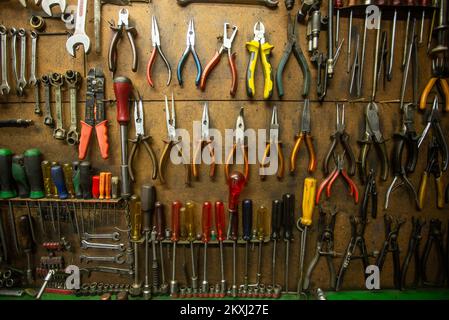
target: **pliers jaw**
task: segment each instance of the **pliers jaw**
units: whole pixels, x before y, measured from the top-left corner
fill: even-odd
[[[174,103],[174,97],[172,92],[171,103],[171,111],[170,113],[168,99],[166,95],[165,96],[165,104],[166,122],[168,137],[168,141],[171,142],[178,142],[176,135],[176,117]]]
[[[243,158],[244,171],[243,175],[245,178],[245,183],[248,183],[249,173],[248,156],[246,147],[244,134],[245,130],[244,117],[244,109],[242,106],[236,121],[235,138],[233,146],[231,152],[229,152],[225,165],[225,174],[226,182],[229,183],[230,181],[230,166],[232,162],[233,164],[234,153],[237,157],[237,148],[240,148]]]
[[[230,28],[230,24],[226,22],[224,23],[223,40],[223,44],[221,49],[220,50],[221,53],[224,50],[228,51],[228,55],[230,56],[231,55],[232,43],[233,42],[238,30],[238,27],[234,25],[231,29],[232,29],[232,32],[230,37],[228,37],[228,29]]]

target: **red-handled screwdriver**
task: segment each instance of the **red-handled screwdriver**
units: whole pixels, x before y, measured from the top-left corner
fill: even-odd
[[[183,204],[179,201],[174,201],[172,204],[171,227],[172,235],[171,240],[173,244],[172,272],[172,279],[170,283],[170,293],[173,297],[177,296],[178,290],[178,283],[175,278],[176,276],[176,247],[179,240],[180,228],[180,210]]]
[[[201,285],[203,295],[207,294],[209,290],[209,284],[207,280],[207,245],[210,240],[211,222],[211,216],[212,204],[207,201],[203,203],[202,212],[202,241],[204,244],[204,249],[203,272],[203,276],[202,287]]]
[[[220,298],[224,297],[226,292],[226,282],[224,272],[223,246],[224,236],[225,219],[224,214],[224,204],[220,201],[215,201],[215,224],[217,236],[217,240],[219,241],[220,257],[221,282],[220,283]]]

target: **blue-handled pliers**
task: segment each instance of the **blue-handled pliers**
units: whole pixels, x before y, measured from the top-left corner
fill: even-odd
[[[183,67],[185,63],[190,52],[192,53],[195,63],[197,70],[197,76],[195,80],[196,86],[200,85],[199,84],[202,72],[202,67],[199,59],[194,47],[195,45],[195,36],[194,23],[192,18],[189,22],[187,34],[186,38],[186,42],[187,46],[178,64],[177,71],[177,75],[179,83],[181,86],[183,85],[182,72]]]

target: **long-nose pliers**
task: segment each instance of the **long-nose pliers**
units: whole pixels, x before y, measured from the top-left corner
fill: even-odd
[[[233,162],[234,155],[236,155],[236,162],[243,157],[244,172],[243,174],[245,178],[245,182],[247,182],[249,177],[249,170],[247,150],[246,148],[244,132],[245,132],[244,115],[244,111],[243,107],[242,107],[236,121],[236,127],[235,132],[234,143],[232,148],[227,157],[225,165],[225,174],[226,182],[229,183],[230,179],[229,180],[230,174],[230,166]],[[237,148],[240,148],[241,152],[240,157],[238,155]]]
[[[195,35],[194,22],[192,18],[189,22],[188,27],[186,39],[186,44],[187,46],[184,52],[179,61],[177,69],[177,76],[180,87],[183,85],[182,72],[183,66],[184,66],[190,52],[192,53],[197,70],[197,75],[195,81],[195,85],[198,86],[199,84],[202,72],[202,67],[199,59],[197,54],[195,50]]]
[[[281,143],[279,139],[279,135],[280,127],[278,120],[278,115],[277,108],[275,105],[273,108],[272,115],[269,132],[269,141],[266,146],[261,164],[260,173],[261,180],[265,180],[266,176],[266,162],[269,155],[271,160],[276,153],[278,162],[277,167],[277,178],[282,179],[284,175],[284,160]]]
[[[168,61],[161,48],[160,41],[160,36],[157,21],[155,16],[152,16],[152,42],[153,50],[147,65],[146,75],[148,83],[151,87],[155,87],[151,76],[152,74],[152,68],[155,62],[156,56],[156,51],[159,53],[165,64],[168,72],[168,77],[166,85],[168,86],[170,84],[172,75],[170,65]]]

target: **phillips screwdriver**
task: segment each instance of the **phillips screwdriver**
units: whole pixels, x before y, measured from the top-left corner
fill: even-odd
[[[184,217],[185,225],[187,236],[187,240],[190,244],[191,266],[192,270],[191,281],[191,286],[194,294],[198,293],[198,277],[196,273],[195,261],[194,246],[193,241],[195,240],[195,236],[194,211],[195,206],[193,202],[189,201],[185,205],[185,210]]]
[[[211,226],[211,218],[212,204],[207,201],[203,203],[202,212],[202,241],[204,245],[204,249],[203,272],[203,279],[201,288],[203,296],[209,292],[209,284],[207,280],[207,245],[210,240]]]
[[[172,233],[171,240],[173,244],[172,273],[172,279],[170,283],[170,294],[172,297],[176,297],[178,293],[178,283],[176,280],[176,252],[177,242],[179,241],[180,225],[180,210],[183,204],[179,201],[175,201],[172,203],[171,220],[171,228]]]
[[[249,244],[251,240],[252,236],[252,231],[253,209],[253,205],[252,200],[248,199],[244,199],[242,205],[242,222],[243,232],[242,237],[245,242],[245,260],[244,283],[244,291],[246,292],[248,288],[248,278],[249,256]]]
[[[306,248],[307,234],[308,229],[312,223],[312,216],[314,209],[315,205],[316,187],[317,182],[315,178],[309,177],[305,179],[304,184],[303,196],[302,205],[302,217],[298,219],[296,225],[298,229],[301,233],[301,240],[299,262],[299,271],[297,292],[300,294],[303,292],[303,273],[305,257]]]
[[[293,194],[288,193],[283,195],[283,222],[284,240],[286,244],[285,247],[285,254],[284,277],[284,291],[288,293],[289,273],[289,263],[290,243],[293,239],[292,233],[292,229],[294,221],[294,208],[295,198]]]
[[[271,226],[272,230],[271,234],[271,238],[273,241],[272,264],[272,286],[275,287],[276,269],[276,252],[277,242],[280,238],[281,234],[281,226],[283,215],[283,204],[281,200],[273,200],[272,205],[272,217]]]
[[[29,284],[33,283],[32,261],[31,256],[33,249],[34,244],[32,237],[30,224],[32,223],[26,215],[22,215],[19,219],[19,233],[20,245],[27,258],[27,268],[26,273],[27,283]]]
[[[131,230],[130,234],[134,249],[134,281],[129,291],[132,296],[139,296],[141,293],[141,284],[139,280],[139,274],[138,265],[139,267],[138,258],[139,244],[141,239],[142,227],[142,216],[141,203],[139,197],[136,195],[132,195],[130,199],[129,205],[130,209],[130,218]]]
[[[226,282],[224,272],[224,257],[223,252],[224,230],[225,225],[224,208],[224,204],[220,201],[215,201],[215,225],[217,236],[217,240],[219,241],[220,259],[221,282],[220,283],[220,298],[224,297],[226,292]]]
[[[257,234],[256,234],[258,242],[258,260],[257,264],[256,281],[256,285],[258,288],[261,282],[261,278],[262,274],[261,273],[262,251],[263,244],[265,233],[265,218],[267,215],[267,208],[262,205],[258,208],[257,213]]]
[[[152,221],[152,217],[154,210],[156,198],[156,190],[154,186],[146,184],[143,184],[141,191],[141,208],[143,216],[143,220],[142,227],[144,232],[145,252],[145,278],[143,289],[143,295],[146,300],[151,299],[151,288],[149,282],[149,238],[151,230]]]

